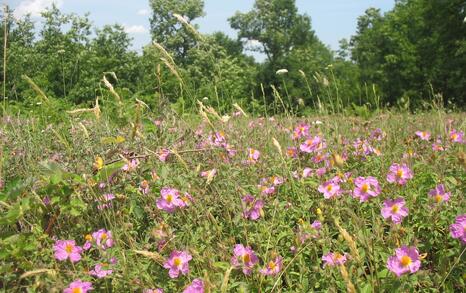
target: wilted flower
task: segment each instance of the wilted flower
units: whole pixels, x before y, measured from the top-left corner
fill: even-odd
[[[463,244],[466,244],[466,214],[464,214],[457,217],[454,224],[450,225],[450,232],[452,237],[461,240]]]
[[[380,141],[386,136],[385,132],[382,129],[378,128],[374,130],[373,130],[370,135],[370,138],[373,139]]]
[[[408,208],[405,207],[405,200],[402,198],[398,198],[394,200],[385,200],[381,211],[382,216],[386,219],[389,218],[396,224],[400,224],[402,222],[403,218],[407,216],[408,214]]]
[[[259,219],[262,213],[262,209],[264,205],[264,204],[263,200],[256,200],[252,195],[248,194],[242,198],[242,202],[246,205],[245,206],[243,213],[243,217],[247,219],[255,220]]]
[[[83,250],[87,250],[86,251],[90,249],[92,245],[92,241],[93,241],[92,235],[88,234],[86,235],[85,236],[85,240],[86,240],[83,246]]]
[[[168,213],[172,213],[178,208],[180,208],[186,206],[185,202],[180,198],[180,196],[179,191],[173,188],[170,188],[166,187],[161,189],[160,194],[161,194],[161,198],[157,199],[156,204],[158,209],[162,209],[168,212]]]
[[[54,255],[57,260],[63,261],[69,258],[71,262],[76,263],[74,262],[78,262],[81,258],[82,247],[76,245],[75,240],[57,240],[53,248],[54,250]]]
[[[215,176],[217,172],[217,168],[216,170],[215,168],[210,170],[204,171],[203,170],[200,174],[200,176],[205,178],[207,179],[207,183],[208,185],[212,181]]]
[[[204,284],[202,279],[194,279],[190,285],[184,289],[183,293],[204,293]]]
[[[237,267],[235,268],[241,267],[244,274],[248,275],[251,273],[252,269],[257,262],[258,262],[258,258],[254,252],[249,246],[245,247],[241,244],[236,244],[233,251],[233,257],[231,258],[231,262],[232,266]]]
[[[427,131],[416,131],[415,134],[422,140],[428,141],[430,139],[431,135],[431,133]]]
[[[401,246],[403,247],[395,249],[395,255],[388,258],[387,264],[387,268],[394,273],[399,277],[403,274],[410,272],[410,273],[414,273],[418,271],[421,265],[418,249],[414,247]]]
[[[282,257],[278,256],[275,259],[268,262],[265,268],[261,269],[260,272],[261,274],[269,276],[272,275],[276,275],[281,271],[282,267],[282,261],[283,261]]]
[[[145,195],[149,193],[150,188],[149,187],[149,182],[147,180],[143,180],[140,184],[139,187],[139,191],[143,194]]]
[[[161,149],[158,153],[158,157],[161,162],[166,162],[166,161],[171,153],[169,149]]]
[[[167,269],[169,269],[169,274],[170,278],[176,278],[179,276],[180,272],[184,275],[188,274],[189,272],[189,262],[192,258],[192,256],[187,252],[174,250],[170,255],[169,259],[164,263],[163,267]]]
[[[353,193],[353,197],[355,198],[359,198],[360,202],[364,202],[368,200],[370,197],[374,197],[378,196],[381,192],[381,189],[377,179],[375,177],[369,176],[367,177],[359,177],[354,180],[355,187]]]
[[[297,158],[298,154],[297,149],[296,147],[288,147],[286,153],[287,156],[291,158]]]
[[[260,181],[259,188],[262,194],[269,195],[273,194],[275,193],[277,189],[275,188],[283,184],[284,180],[282,177],[278,176],[273,176],[266,178],[262,178]]]
[[[448,201],[450,197],[451,193],[445,191],[445,188],[443,184],[439,184],[433,189],[429,191],[429,195],[434,198],[435,202],[438,203],[442,202],[443,201]]]
[[[121,169],[128,172],[136,170],[139,164],[139,160],[137,159],[132,159],[128,161],[127,162]]]
[[[343,265],[347,260],[347,255],[345,252],[342,256],[340,253],[327,253],[327,254],[322,256],[322,260],[324,261],[324,266],[330,266]]]
[[[112,205],[111,200],[112,202],[114,198],[115,200],[115,195],[111,193],[106,193],[108,194],[103,194],[101,204],[97,205],[97,209],[102,210],[108,208],[110,208]]]
[[[409,179],[413,178],[413,173],[406,164],[398,165],[400,164],[395,163],[390,166],[389,171],[386,178],[389,183],[396,183],[401,185],[405,185]]]
[[[89,291],[93,290],[92,283],[90,282],[84,282],[79,279],[78,279],[70,283],[68,288],[64,289],[64,293],[86,293]]]
[[[324,195],[324,198],[329,199],[335,197],[340,196],[341,192],[340,185],[331,180],[322,184],[318,187],[318,191]]]
[[[113,243],[112,232],[104,229],[101,229],[93,233],[92,234],[92,240],[93,238],[96,242],[97,247],[98,247],[104,250],[113,246]]]

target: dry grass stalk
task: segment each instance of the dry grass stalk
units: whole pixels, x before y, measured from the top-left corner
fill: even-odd
[[[42,101],[46,103],[49,103],[49,99],[46,95],[32,79],[26,75],[22,75],[22,77],[32,88],[38,95],[40,98],[41,96]]]

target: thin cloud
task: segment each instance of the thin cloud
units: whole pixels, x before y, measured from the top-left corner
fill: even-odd
[[[125,25],[124,28],[125,32],[131,34],[143,34],[147,32],[146,28],[142,25]]]
[[[30,13],[32,17],[37,17],[41,16],[41,12],[42,12],[47,8],[51,7],[54,3],[57,7],[61,7],[63,4],[63,0],[22,0],[16,8],[13,13],[15,18],[20,18],[25,15]]]
[[[147,9],[141,9],[139,10],[138,10],[137,14],[143,16],[149,15],[149,10]]]

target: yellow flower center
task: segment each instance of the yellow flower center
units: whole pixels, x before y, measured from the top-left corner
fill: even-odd
[[[80,287],[76,287],[72,289],[72,293],[82,293],[82,289]]]
[[[451,135],[451,139],[454,140],[456,140],[458,138],[458,134],[455,133]]]
[[[369,185],[365,183],[366,184],[363,184],[361,188],[362,192],[366,193],[369,189]]]
[[[337,252],[337,253],[334,254],[334,257],[335,261],[338,261],[344,256],[342,255],[341,254]]]
[[[178,267],[179,266],[180,266],[182,262],[180,258],[176,257],[175,257],[173,261],[174,265]]]
[[[395,205],[392,206],[391,210],[393,213],[397,213],[399,210],[399,206],[395,204]]]
[[[72,252],[73,248],[74,247],[70,244],[66,244],[65,249],[65,251],[69,254]]]
[[[402,169],[398,169],[396,173],[396,176],[400,178],[403,177],[404,173]]]
[[[403,257],[402,255],[401,262],[400,260],[402,266],[405,267],[406,267],[412,263],[412,259],[409,256],[405,255]]]
[[[326,187],[326,188],[328,192],[331,192],[333,188],[333,187],[331,184]]]
[[[169,204],[170,203],[173,201],[173,196],[170,194],[168,194],[166,198],[166,200]]]
[[[251,258],[249,254],[247,253],[242,256],[243,260],[243,263],[249,263],[251,260]]]
[[[104,240],[108,238],[108,235],[106,233],[102,233],[101,235],[101,239]]]
[[[443,197],[441,195],[437,194],[435,197],[435,201],[438,203],[440,203],[442,201]]]
[[[88,235],[85,235],[85,240],[90,241],[92,241],[92,236],[90,234],[86,234]]]
[[[268,263],[268,268],[271,270],[273,270],[277,267],[276,266],[275,262],[271,261]]]

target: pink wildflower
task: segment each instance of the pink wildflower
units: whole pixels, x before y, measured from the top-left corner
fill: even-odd
[[[322,260],[324,261],[324,266],[330,266],[343,265],[347,260],[347,255],[345,252],[342,256],[340,253],[334,253],[330,252],[325,255],[322,256]]]
[[[415,133],[421,140],[425,140],[426,141],[430,140],[431,134],[430,132],[426,131],[416,131]]]
[[[298,154],[297,149],[296,147],[288,147],[286,153],[288,157],[293,158],[297,158]]]
[[[464,244],[466,244],[466,214],[464,214],[457,217],[454,224],[450,225],[450,232],[452,237],[455,238],[459,239]]]
[[[282,257],[278,256],[273,260],[269,261],[265,267],[266,268],[261,269],[260,272],[263,275],[271,276],[272,275],[276,275],[281,271],[282,267],[282,261],[283,261]]]
[[[183,293],[204,293],[204,284],[202,279],[194,279],[190,285],[183,290]]]
[[[313,171],[312,170],[311,168],[306,167],[305,169],[304,167],[302,174],[302,178],[306,178],[311,176]]]
[[[245,206],[243,213],[243,217],[247,219],[254,220],[258,220],[263,212],[262,209],[264,205],[264,204],[263,200],[257,200],[252,196],[249,193],[242,198],[242,202],[246,205]]]
[[[390,166],[389,171],[386,178],[389,183],[396,183],[400,185],[405,185],[409,179],[413,178],[413,173],[406,164],[398,165],[400,164],[395,163]]]
[[[324,195],[324,198],[329,199],[335,197],[340,196],[341,192],[340,185],[331,180],[322,184],[318,187],[318,191]]]
[[[114,242],[112,236],[112,232],[104,229],[100,229],[92,234],[92,238],[96,241],[96,246],[104,250],[113,246]]]
[[[147,180],[143,180],[140,184],[139,186],[139,190],[143,195],[147,195],[148,194],[150,190],[149,186],[149,182]]]
[[[376,178],[371,176],[367,176],[369,177],[359,177],[354,180],[355,187],[353,191],[353,197],[355,198],[359,198],[360,202],[364,202],[368,200],[370,197],[374,197],[378,196],[381,192],[381,189],[379,184]]]
[[[398,198],[394,200],[385,200],[382,207],[381,212],[382,215],[385,219],[390,218],[396,224],[401,224],[403,218],[407,216],[409,210],[405,206],[405,200],[402,198]]]
[[[450,131],[449,134],[450,141],[456,143],[463,143],[464,133],[465,132],[458,131],[454,129]]]
[[[180,197],[179,191],[173,188],[170,188],[166,187],[161,189],[160,194],[161,194],[161,198],[157,199],[156,204],[158,209],[161,209],[167,211],[168,213],[172,213],[178,208],[184,207],[186,205],[185,203]]]
[[[320,151],[326,148],[325,140],[321,137],[319,136],[315,136],[312,138],[308,138],[304,143],[300,145],[300,149],[302,152],[309,153]]]
[[[421,262],[419,257],[419,253],[416,247],[412,247],[403,246],[395,250],[395,255],[388,258],[387,264],[387,268],[394,273],[399,277],[403,274],[408,273],[414,273],[418,271],[421,265]]]
[[[257,262],[258,262],[258,258],[254,252],[249,246],[245,247],[241,244],[236,244],[233,251],[234,254],[232,258],[231,257],[231,262],[232,266],[237,267],[235,268],[242,267],[243,274],[247,275],[251,274],[252,270],[252,269]]]
[[[309,134],[309,130],[310,126],[309,125],[304,123],[301,123],[296,126],[293,132],[293,139],[299,139],[302,137],[307,137]]]
[[[127,162],[121,169],[128,172],[136,170],[139,164],[139,160],[137,159],[132,159],[128,161]]]
[[[260,152],[259,151],[252,148],[248,148],[248,156],[247,163],[251,164],[255,164],[258,160],[260,156]]]
[[[90,282],[84,282],[79,279],[78,279],[70,283],[68,288],[64,289],[63,293],[86,293],[89,291],[93,290],[92,283]]]
[[[166,161],[171,153],[169,149],[161,149],[158,153],[158,157],[161,162],[166,162]]]
[[[179,276],[180,272],[184,275],[188,274],[189,272],[189,262],[192,258],[192,256],[187,252],[174,250],[170,255],[169,259],[164,263],[163,267],[167,269],[169,269],[169,274],[170,278],[176,278]]]
[[[452,192],[446,192],[443,184],[439,184],[433,189],[429,191],[429,195],[434,198],[435,202],[438,203],[439,203],[443,201],[445,202],[449,200],[451,193]]]
[[[53,248],[54,250],[54,255],[57,260],[62,261],[63,261],[69,258],[71,262],[76,263],[74,262],[78,262],[81,258],[82,247],[76,245],[75,240],[57,240]]]
[[[93,270],[89,271],[89,274],[98,278],[104,278],[104,277],[113,273],[113,269],[109,269],[109,264],[105,263],[98,263],[100,264],[96,264]]]

